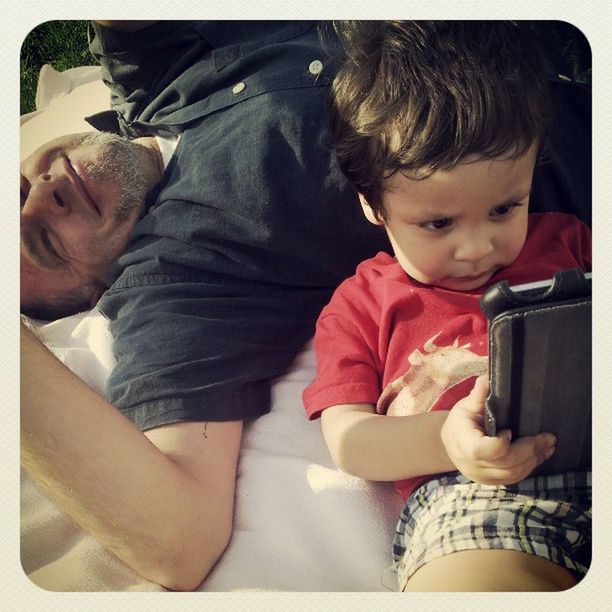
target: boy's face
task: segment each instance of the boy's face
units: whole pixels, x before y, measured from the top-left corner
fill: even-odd
[[[517,159],[502,158],[473,160],[469,158],[448,171],[438,170],[425,179],[416,180],[399,171],[385,182],[382,201],[387,218],[383,220],[375,217],[365,200],[361,198],[366,216],[372,223],[384,225],[399,263],[412,278],[422,283],[460,291],[476,289],[486,283],[497,270],[511,263],[522,249],[527,233],[528,205],[537,148],[533,146],[525,155]]]

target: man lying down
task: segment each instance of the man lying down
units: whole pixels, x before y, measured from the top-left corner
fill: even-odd
[[[389,248],[384,235],[362,218],[355,197],[337,168],[326,130],[326,98],[335,65],[321,46],[317,24],[274,22],[101,22],[94,25],[96,35],[91,44],[113,94],[113,110],[89,119],[101,132],[57,138],[33,153],[21,165],[21,301],[23,313],[48,320],[98,305],[110,321],[117,363],[104,399],[65,369],[22,324],[22,462],[44,491],[94,537],[145,578],[172,589],[196,589],[225,549],[231,534],[235,475],[243,422],[269,411],[270,381],[285,370],[313,332],[315,319],[335,288],[364,259]],[[531,204],[535,210],[560,209],[585,217],[590,214],[588,94],[577,86],[554,78],[550,83],[561,104],[557,130],[551,137],[550,161],[535,178]],[[585,161],[583,171],[564,171],[577,159]]]

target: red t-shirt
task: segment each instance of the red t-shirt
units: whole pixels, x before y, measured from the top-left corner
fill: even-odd
[[[461,292],[419,283],[408,276],[394,258],[383,252],[359,265],[355,275],[340,285],[318,320],[315,337],[317,372],[314,382],[305,389],[303,399],[308,417],[315,420],[326,407],[343,404],[366,403],[377,404],[379,413],[416,414],[432,410],[448,410],[471,389],[476,376],[486,371],[488,346],[487,321],[479,306],[479,299],[488,287],[505,279],[511,285],[548,279],[557,271],[568,268],[591,269],[591,233],[589,228],[572,216],[559,213],[531,213],[527,238],[521,253],[511,265],[497,272],[484,286],[472,291]],[[395,483],[404,500],[420,484],[433,476],[429,475]]]

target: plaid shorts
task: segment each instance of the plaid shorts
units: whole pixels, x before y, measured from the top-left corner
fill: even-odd
[[[528,478],[512,486],[483,485],[472,482],[459,473],[448,474],[427,482],[414,491],[404,506],[397,528],[393,548],[394,566],[399,588],[403,589],[409,577],[423,565],[434,559],[457,551],[477,549],[511,549],[546,558],[567,569],[579,580],[589,568],[591,556],[591,471]]]

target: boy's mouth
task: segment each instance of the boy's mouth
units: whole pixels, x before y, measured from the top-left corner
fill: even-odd
[[[469,276],[453,277],[453,280],[461,282],[472,282],[485,278],[490,275],[489,271],[484,273],[479,275]]]
[[[498,269],[498,267],[494,267],[478,275],[459,276],[452,276],[445,279],[447,284],[461,286],[468,286],[471,290],[479,287],[486,283],[495,273]]]

